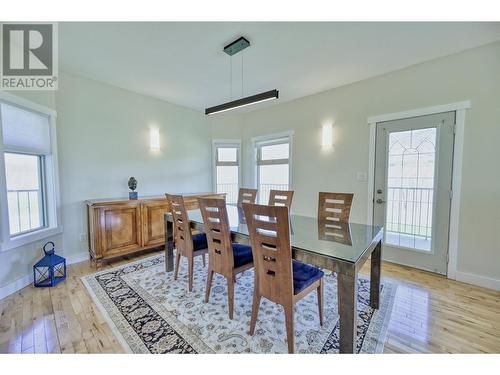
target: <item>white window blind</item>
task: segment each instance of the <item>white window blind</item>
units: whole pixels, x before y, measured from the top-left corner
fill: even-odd
[[[43,155],[51,154],[50,133],[50,123],[49,116],[36,112],[24,109],[4,102],[0,102],[0,117],[2,129],[2,134],[4,149],[6,151],[22,152]]]
[[[276,164],[284,164],[288,163],[289,155],[289,148],[290,140],[287,136],[286,138],[281,138],[257,142],[256,141],[257,155],[257,165]]]

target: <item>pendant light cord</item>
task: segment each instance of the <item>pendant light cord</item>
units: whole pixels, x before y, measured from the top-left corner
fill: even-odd
[[[243,81],[244,83],[243,77],[244,69],[244,65],[243,52],[241,55],[241,96],[243,99],[244,90],[244,86]],[[230,100],[234,99],[233,98],[233,83],[232,74],[233,70],[232,65],[232,56],[230,56]]]

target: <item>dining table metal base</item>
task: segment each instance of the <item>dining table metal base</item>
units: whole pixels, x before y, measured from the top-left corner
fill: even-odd
[[[337,272],[338,305],[340,320],[340,343],[339,352],[349,354],[356,353],[357,327],[357,311],[358,271],[362,266],[362,264],[353,264],[353,266],[347,269],[346,272]],[[381,240],[375,246],[371,254],[370,294],[370,306],[375,309],[379,309],[380,287],[381,246]]]
[[[173,251],[174,247],[173,230],[173,222],[170,216],[165,215],[164,223],[165,233],[165,268],[166,272],[172,272],[174,268],[174,256]]]

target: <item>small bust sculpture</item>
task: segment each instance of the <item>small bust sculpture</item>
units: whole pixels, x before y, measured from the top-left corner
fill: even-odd
[[[130,190],[134,191],[137,187],[137,181],[134,177],[130,177],[130,179],[128,181],[128,186]]]
[[[128,186],[131,191],[130,193],[129,191],[129,199],[137,199],[138,197],[138,193],[134,191],[137,187],[137,181],[134,177],[130,177],[130,178],[128,181]]]

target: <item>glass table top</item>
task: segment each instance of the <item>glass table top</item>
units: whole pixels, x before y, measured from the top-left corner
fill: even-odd
[[[336,226],[313,217],[299,216],[301,215],[290,214],[291,228],[291,241],[292,247],[296,248],[328,257],[339,259],[353,263],[357,261],[373,241],[373,240],[384,228],[380,226],[375,226],[353,223],[340,223]],[[230,230],[234,233],[248,236],[248,230],[245,220],[243,210],[235,205],[228,204],[227,209],[230,226]],[[199,209],[187,211],[190,220],[197,223],[203,224],[202,216]]]

